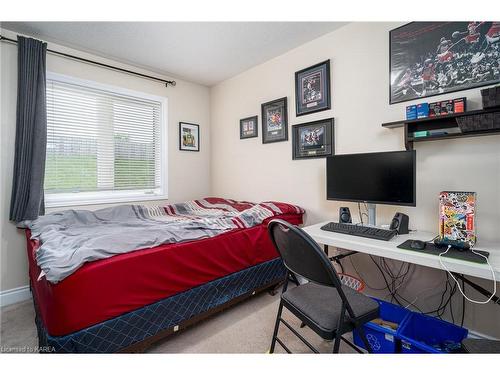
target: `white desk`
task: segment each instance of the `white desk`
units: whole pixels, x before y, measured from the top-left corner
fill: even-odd
[[[389,241],[385,241],[337,233],[324,231],[319,228],[328,222],[324,222],[317,224],[301,228],[305,231],[317,242],[321,244],[358,252],[434,268],[442,269],[438,256],[430,254],[397,248],[398,245],[409,239],[423,240],[428,241],[434,238],[435,234],[427,232],[412,231],[407,235],[396,236]],[[445,257],[440,257],[443,262],[451,272],[492,280],[491,270],[487,264],[481,264]],[[490,244],[479,241],[475,247],[479,250],[484,250],[490,252],[489,261],[494,270],[495,274],[496,280],[500,282],[500,244]]]

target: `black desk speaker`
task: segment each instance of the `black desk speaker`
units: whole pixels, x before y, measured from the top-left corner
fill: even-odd
[[[339,222],[342,223],[352,223],[352,220],[350,211],[348,207],[340,207],[339,212]]]
[[[397,212],[392,220],[390,227],[391,230],[396,230],[400,235],[403,234],[408,234],[409,232],[409,217],[406,215],[402,213]]]

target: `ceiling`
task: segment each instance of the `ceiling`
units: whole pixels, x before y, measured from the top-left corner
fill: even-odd
[[[147,69],[157,73],[180,78],[205,85],[211,86],[268,60],[344,25],[340,22],[2,22],[0,27],[19,33],[31,35],[47,41],[70,47]]]

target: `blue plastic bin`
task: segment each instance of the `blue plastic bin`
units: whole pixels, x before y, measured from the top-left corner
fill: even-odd
[[[454,346],[459,347],[461,341],[468,336],[468,330],[445,321],[426,315],[412,312],[401,326],[400,332],[402,353],[446,353],[452,350],[446,350],[446,346],[450,349]]]
[[[405,321],[410,314],[409,310],[394,304],[371,297],[380,305],[380,319],[400,324],[399,325],[397,331],[371,322],[366,323],[364,326],[365,333],[374,353],[399,353],[400,343],[399,333]],[[353,338],[356,345],[365,349],[365,347],[359,335],[354,330]]]

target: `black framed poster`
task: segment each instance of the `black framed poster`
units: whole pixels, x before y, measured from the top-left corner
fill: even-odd
[[[389,35],[390,43],[390,104],[428,97],[436,95],[479,87],[500,82],[500,22],[413,22],[390,31]]]
[[[288,140],[287,104],[287,97],[283,97],[263,104],[261,105],[262,113],[262,142],[265,143],[279,142]]]
[[[320,63],[299,71],[295,73],[295,90],[296,116],[299,116],[330,109],[331,108],[330,91],[330,60],[325,61]]]
[[[330,156],[334,155],[334,121],[333,117],[328,119],[320,120],[296,125],[292,126],[292,139],[293,151],[292,156],[293,160],[308,158],[314,158]]]

